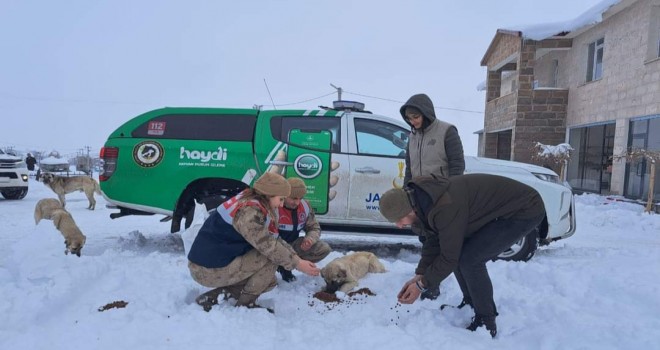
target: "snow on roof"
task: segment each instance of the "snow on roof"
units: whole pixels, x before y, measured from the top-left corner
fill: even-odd
[[[601,22],[603,18],[603,13],[613,6],[622,1],[620,0],[602,0],[581,15],[571,20],[559,22],[510,27],[504,29],[514,31],[521,31],[524,38],[525,38],[539,41],[556,35],[563,32],[570,32],[575,31],[583,27]]]
[[[48,164],[55,165],[64,164],[68,164],[68,161],[65,159],[53,157],[51,157],[53,156],[42,159],[40,162],[42,164]]]

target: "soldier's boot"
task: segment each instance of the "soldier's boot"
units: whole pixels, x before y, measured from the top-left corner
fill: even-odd
[[[256,305],[256,301],[259,295],[250,294],[243,292],[242,292],[237,300],[237,301],[235,305],[237,307],[242,306],[246,307],[250,309],[265,309],[270,313],[274,313],[274,310],[270,308],[264,307],[257,304]]]
[[[198,296],[195,300],[198,305],[202,306],[205,312],[209,312],[212,308],[212,306],[218,304],[218,298],[219,294],[224,292],[224,287],[219,287],[206,292]]]
[[[223,294],[222,300],[226,301],[230,298],[238,299],[241,293],[243,286],[241,285],[235,285],[231,286],[223,287],[216,288],[202,294],[195,299],[196,303],[203,307],[204,311],[209,312],[212,308],[213,305],[217,305],[219,301],[220,294]]]

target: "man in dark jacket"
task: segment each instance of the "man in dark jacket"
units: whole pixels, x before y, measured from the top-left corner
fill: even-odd
[[[434,175],[446,177],[450,177],[463,174],[465,169],[465,163],[462,143],[456,127],[436,118],[433,104],[430,98],[424,94],[416,94],[409,98],[407,102],[400,108],[400,112],[405,122],[411,126],[411,133],[406,154],[406,166],[404,184],[408,182],[413,177],[428,175]],[[421,295],[422,299],[437,299],[440,290],[435,289],[429,289]],[[423,241],[424,237],[423,228],[415,225],[410,228]],[[462,277],[459,273],[455,272],[459,285],[464,286]]]
[[[504,177],[486,174],[471,174],[447,178],[428,176],[414,178],[402,189],[391,189],[382,195],[380,201],[380,212],[388,221],[393,222],[399,227],[416,223],[423,225],[425,237],[419,262],[413,278],[405,283],[398,295],[399,302],[406,304],[414,303],[424,290],[439,287],[440,282],[456,270],[464,277],[465,286],[461,288],[463,293],[463,303],[474,307],[475,316],[467,329],[474,331],[484,324],[494,338],[497,332],[495,320],[497,312],[493,297],[493,288],[485,263],[494,258],[537,227],[546,215],[542,199],[536,190],[517,181]]]
[[[35,167],[35,165],[37,162],[35,157],[33,157],[31,153],[27,153],[27,156],[25,161],[28,169],[30,171],[34,171]]]

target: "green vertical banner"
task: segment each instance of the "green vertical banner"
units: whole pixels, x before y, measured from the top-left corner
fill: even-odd
[[[330,166],[330,153],[332,138],[331,132],[327,130],[308,130],[292,129],[289,133],[289,148],[287,154],[288,162],[292,163],[292,166],[288,166],[286,172],[286,177],[299,177],[305,182],[307,189],[307,193],[305,197],[317,214],[325,214],[328,210],[328,198]]]

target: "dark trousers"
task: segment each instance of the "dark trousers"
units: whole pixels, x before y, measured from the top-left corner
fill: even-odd
[[[462,248],[458,267],[454,272],[465,299],[472,302],[476,315],[485,316],[497,316],[493,295],[493,287],[485,264],[499,255],[520,239],[530,233],[542,222],[544,215],[540,215],[538,218],[530,220],[502,219],[495,220],[486,225],[465,241]]]

